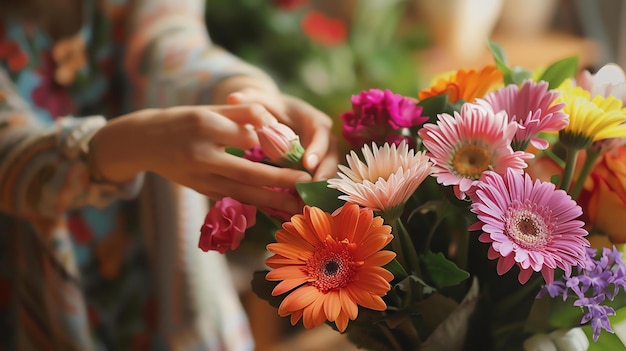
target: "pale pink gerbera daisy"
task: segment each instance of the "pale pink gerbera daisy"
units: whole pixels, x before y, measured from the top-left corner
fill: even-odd
[[[511,147],[511,141],[517,130],[517,124],[513,122],[508,122],[505,111],[494,113],[490,106],[466,103],[462,107],[460,113],[455,111],[454,116],[447,114],[439,114],[437,124],[428,123],[418,132],[424,143],[433,164],[433,174],[439,183],[445,186],[453,185],[456,197],[463,200],[467,191],[477,183],[483,172],[491,170],[501,174],[510,168],[520,173],[527,165],[525,160],[534,157],[530,154],[522,151],[514,151]]]
[[[404,140],[398,145],[385,143],[383,147],[377,147],[373,142],[371,150],[367,144],[363,146],[362,151],[365,163],[360,160],[358,155],[353,151],[346,156],[348,167],[339,164],[339,178],[328,179],[328,187],[337,189],[346,194],[339,197],[341,199],[375,211],[384,213],[387,221],[397,217],[408,199],[422,182],[430,173],[432,165],[424,152],[414,153],[414,150],[409,148]]]
[[[525,80],[520,87],[512,84],[491,93],[483,99],[476,102],[482,104],[486,103],[490,104],[495,112],[503,110],[507,112],[509,121],[516,121],[520,126],[517,130],[512,143],[514,150],[524,150],[528,147],[529,143],[541,150],[546,149],[549,145],[547,141],[535,136],[542,131],[559,131],[567,126],[569,122],[569,116],[563,112],[564,103],[558,103],[560,93],[556,90],[548,90],[549,85],[546,81],[535,82],[531,80]]]
[[[497,272],[501,275],[507,272],[516,264],[520,270],[518,278],[522,285],[528,281],[533,272],[541,272],[547,284],[552,284],[555,267],[563,269],[568,277],[571,273],[573,265],[584,267],[586,258],[585,249],[591,245],[585,237],[588,233],[583,228],[584,222],[576,219],[583,213],[580,207],[564,190],[555,190],[555,185],[549,182],[533,181],[529,174],[522,174],[509,170],[504,177],[494,172],[487,172],[477,187],[469,195],[472,202],[471,211],[477,214],[478,221],[471,226],[469,230],[482,230],[479,241],[491,244],[488,254],[488,259],[498,259]]]

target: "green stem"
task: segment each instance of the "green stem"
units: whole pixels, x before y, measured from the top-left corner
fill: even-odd
[[[571,195],[574,200],[578,197],[583,187],[586,180],[594,166],[598,158],[601,154],[599,151],[593,148],[588,148],[586,158],[577,180],[571,192]]]
[[[409,234],[401,220],[399,218],[393,222],[393,232],[397,239],[398,239],[398,243],[394,248],[397,253],[402,252],[402,254],[406,270],[411,274],[415,274],[421,277],[421,271],[418,256],[411,238]],[[397,245],[399,244],[400,246],[398,249]]]
[[[442,214],[441,211],[437,211],[437,217],[435,221],[428,234],[423,251],[426,252],[430,250],[431,241],[434,236],[436,230],[440,224],[441,224],[445,217],[445,214]]]
[[[406,259],[403,250],[403,245],[401,240],[399,236],[398,235],[394,235],[394,237],[391,243],[391,250],[395,252],[396,254],[396,259],[406,272],[409,273],[407,260]]]
[[[579,150],[571,147],[566,148],[566,156],[565,167],[562,180],[561,179],[560,189],[564,190],[568,193],[575,168],[577,157]]]
[[[465,229],[466,230],[460,230],[459,238],[457,242],[457,250],[455,262],[460,269],[467,270],[468,263],[469,239],[469,230]]]

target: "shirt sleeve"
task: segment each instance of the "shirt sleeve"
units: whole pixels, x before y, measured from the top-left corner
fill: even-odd
[[[95,181],[92,177],[87,160],[89,140],[106,122],[103,116],[94,116],[77,118],[69,116],[57,119],[54,124],[46,125],[37,118],[24,100],[16,93],[16,89],[6,73],[0,67],[0,211],[25,218],[55,217],[68,210],[88,205],[103,207],[118,198],[130,198],[138,192],[142,179],[141,175],[127,183],[117,184]]]
[[[142,107],[160,107],[178,105],[205,104],[210,103],[214,87],[223,79],[235,75],[250,75],[273,83],[272,79],[261,70],[245,62],[211,42],[204,20],[205,0],[137,0],[131,10],[129,39],[126,48],[125,69],[137,91],[134,105]]]

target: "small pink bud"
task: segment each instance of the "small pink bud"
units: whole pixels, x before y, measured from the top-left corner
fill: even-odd
[[[276,163],[292,165],[298,163],[303,155],[304,151],[300,143],[299,137],[292,129],[285,125],[280,123],[275,123],[270,125],[266,125],[256,131],[262,149],[269,159]]]

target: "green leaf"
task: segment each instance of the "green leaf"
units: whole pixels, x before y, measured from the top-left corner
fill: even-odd
[[[437,115],[442,113],[446,113],[452,115],[455,111],[459,112],[461,107],[465,102],[464,100],[460,99],[454,103],[449,103],[447,94],[443,94],[430,97],[422,100],[417,103],[417,105],[423,107],[422,114],[424,116],[429,116],[429,123],[435,123],[437,120]]]
[[[343,193],[335,189],[327,188],[327,181],[323,181],[300,183],[296,183],[296,189],[303,200],[305,204],[319,208],[327,212],[331,213],[344,204],[345,202],[337,197]]]
[[[624,324],[626,324],[626,308],[615,308],[616,312],[616,315],[608,317],[615,334],[610,333],[604,330],[600,334],[599,338],[597,342],[593,342],[593,329],[589,324],[582,327],[590,342],[590,345],[588,351],[620,350],[626,350],[626,346],[618,336],[624,337]],[[623,295],[622,293],[617,296]]]
[[[383,267],[394,275],[394,278],[390,285],[392,285],[406,278],[408,275],[406,271],[399,262],[395,259],[393,259],[393,260]]]
[[[554,89],[558,87],[565,79],[572,77],[577,73],[578,65],[579,60],[577,56],[572,56],[560,60],[552,64],[544,71],[539,80],[543,80],[549,82],[549,89]]]
[[[582,329],[585,333],[589,341],[589,347],[586,351],[596,351],[619,350],[625,350],[625,345],[621,341],[617,335],[607,332],[603,330],[597,342],[593,342],[593,330],[590,325],[582,326]]]
[[[279,281],[269,281],[265,279],[266,274],[270,271],[265,270],[263,271],[254,271],[253,278],[251,284],[252,289],[255,294],[260,298],[266,301],[268,301],[271,306],[278,308],[280,304],[286,295],[284,294],[280,296],[273,296],[271,293],[274,288],[278,285]]]
[[[508,67],[507,58],[506,54],[503,48],[497,43],[493,41],[489,40],[488,43],[489,48],[495,61],[497,65],[501,65],[505,67]]]
[[[458,99],[455,103],[450,103],[448,102],[445,107],[443,112],[453,115],[454,112],[460,112],[462,105],[466,103],[466,101],[462,99]]]
[[[441,252],[437,253],[428,252],[421,257],[424,269],[436,287],[440,289],[444,287],[457,285],[469,277],[469,273],[461,269],[454,263],[446,258]]]
[[[281,226],[280,222],[261,210],[257,210],[256,217],[256,221],[255,225],[247,229],[242,244],[245,243],[264,251],[266,245],[275,241],[275,233]]]
[[[448,318],[459,305],[457,301],[440,293],[435,292],[422,300],[415,302],[411,307],[411,309],[419,314],[422,318],[422,329],[420,333],[422,337],[428,337],[442,322]]]
[[[527,79],[531,79],[533,75],[533,72],[522,67],[518,66],[513,66],[515,67],[510,68],[510,72],[512,83],[517,85],[519,86],[523,81]]]
[[[426,340],[420,349],[423,351],[449,350],[460,350],[464,349],[463,345],[468,331],[471,325],[470,321],[479,300],[479,289],[477,279],[474,279],[472,286],[463,300],[444,320],[437,324],[434,330]]]
[[[497,69],[503,72],[503,76],[504,84],[507,85],[514,83],[513,76],[511,70],[508,66],[506,54],[504,50],[500,45],[493,41],[489,40],[488,45],[493,57],[496,64]]]
[[[433,96],[422,100],[417,103],[417,105],[423,107],[422,115],[430,117],[430,122],[434,122],[437,118],[437,114],[442,113],[446,107],[447,101],[447,95],[436,95],[438,96]]]
[[[230,154],[236,156],[241,157],[243,156],[245,152],[243,149],[232,147],[227,147],[226,150],[226,152]]]

